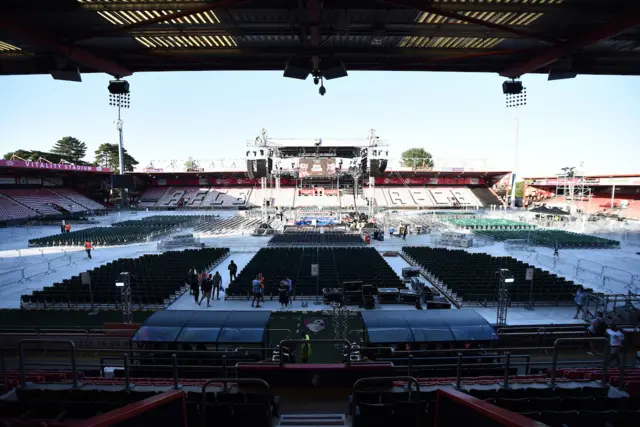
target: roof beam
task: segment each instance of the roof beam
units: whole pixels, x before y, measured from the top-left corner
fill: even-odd
[[[7,13],[3,13],[0,17],[0,29],[4,30],[14,38],[22,41],[49,49],[68,58],[77,63],[104,73],[119,77],[125,77],[134,74],[130,70],[122,66],[115,62],[96,55],[80,47],[75,46],[57,41],[48,34],[33,27],[19,18],[11,15]]]
[[[320,33],[320,27],[322,20],[322,9],[323,5],[321,0],[307,0],[306,4],[307,18],[307,23],[309,30],[309,44],[312,50],[316,50],[321,46]],[[311,59],[312,65],[312,70],[314,73],[319,71],[320,67],[320,58],[314,55]]]
[[[579,11],[583,13],[604,13],[608,8],[601,3],[582,1],[578,3],[544,4],[518,3],[453,3],[439,4],[438,9],[457,12],[464,11],[502,12],[525,13],[546,13],[570,11]],[[83,3],[78,5],[83,9],[93,11],[159,11],[188,10],[199,7],[202,3],[187,3],[176,1],[157,1],[153,2],[106,2]],[[363,8],[350,8],[348,4],[341,2],[336,7],[340,9],[361,10]],[[326,10],[335,9],[331,5],[327,5]],[[375,5],[371,5],[371,9],[376,9]],[[52,0],[46,0],[49,4]]]
[[[608,21],[594,27],[580,35],[570,39],[562,45],[547,48],[537,55],[514,65],[505,70],[500,73],[501,76],[511,78],[517,78],[523,75],[537,70],[579,50],[601,41],[606,40],[635,27],[640,26],[640,8],[636,7],[618,13]]]
[[[226,23],[202,25],[176,25],[141,29],[128,33],[133,36],[177,36],[216,35],[247,36],[251,35],[274,36],[291,33],[291,22],[269,22],[267,23],[244,23],[232,24]],[[455,24],[440,25],[436,24],[412,24],[385,24],[384,28],[386,36],[458,37],[495,38],[517,38],[517,36],[509,32],[487,29],[473,25]],[[349,35],[371,36],[373,27],[371,24],[349,23],[346,30]],[[326,26],[320,29],[320,36],[326,36],[335,35],[335,31]]]
[[[431,3],[424,0],[379,0],[387,3],[406,8],[434,14],[452,19],[460,20],[460,21],[514,34],[526,38],[535,39],[555,44],[559,41],[527,30],[517,29],[506,25],[498,24],[464,15],[461,13],[432,6]]]
[[[139,22],[134,23],[127,25],[121,26],[103,33],[100,35],[123,33],[156,24],[161,23],[175,19],[186,17],[199,13],[210,11],[219,8],[225,8],[239,5],[248,2],[252,0],[222,0],[214,3],[198,3],[198,6],[186,9],[182,9],[176,12],[158,17]]]

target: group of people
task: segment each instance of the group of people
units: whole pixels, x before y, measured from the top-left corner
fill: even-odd
[[[619,366],[621,362],[620,357],[620,352],[623,346],[624,335],[615,324],[611,325],[608,328],[602,312],[598,311],[587,329],[587,335],[590,337],[606,337],[609,341],[609,358],[606,365],[610,365],[615,361],[617,366]],[[591,350],[588,354],[595,355],[599,354],[593,342],[590,342],[590,346]]]
[[[293,286],[291,278],[286,277],[281,280],[278,286],[279,303],[280,303],[282,309],[287,307],[290,303],[290,297]],[[260,308],[260,301],[264,302],[264,278],[261,272],[252,282],[252,287],[251,291],[253,297],[251,305],[253,307],[255,303],[256,308]]]
[[[189,271],[187,278],[187,282],[191,290],[191,293],[194,297],[195,302],[200,306],[206,297],[207,301],[207,307],[210,307],[210,301],[214,293],[217,300],[221,299],[219,295],[221,290],[225,291],[222,287],[222,278],[217,270],[213,276],[210,272],[208,275],[205,271],[198,273],[196,268],[194,268]],[[200,299],[200,292],[202,292],[202,295]]]

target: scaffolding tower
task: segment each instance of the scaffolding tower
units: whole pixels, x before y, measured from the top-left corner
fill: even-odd
[[[571,206],[574,201],[588,201],[591,196],[591,189],[586,180],[582,161],[579,167],[563,167],[560,174],[556,174],[556,196],[561,196],[565,197],[567,206]]]

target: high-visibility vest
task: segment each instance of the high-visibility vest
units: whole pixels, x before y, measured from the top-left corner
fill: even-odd
[[[85,249],[91,249],[91,244],[90,242],[86,242],[84,246],[85,246]]]
[[[301,349],[301,353],[302,355],[311,356],[311,347],[310,343],[303,343]],[[307,341],[311,340],[310,339],[309,335],[307,334],[305,334],[304,340]]]

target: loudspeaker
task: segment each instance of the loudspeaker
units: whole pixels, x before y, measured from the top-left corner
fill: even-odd
[[[255,169],[254,171],[255,165],[255,161],[249,160],[247,160],[247,172],[249,179],[254,179],[255,177]]]
[[[378,159],[374,160],[371,160],[371,175],[369,176],[378,177],[382,177],[386,169],[387,165],[387,160],[385,159]]]
[[[294,60],[287,62],[284,72],[284,77],[292,78],[296,79],[305,80],[309,75],[312,71],[310,66],[311,62],[310,58]]]
[[[255,174],[256,178],[263,178],[268,176],[267,161],[266,159],[258,159],[260,160],[256,160],[256,170]]]

